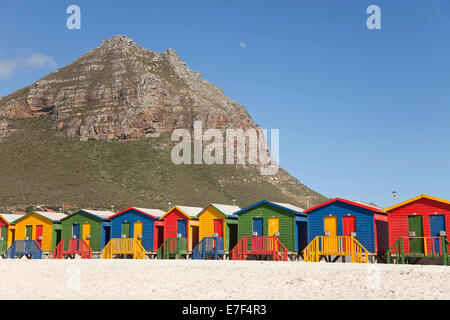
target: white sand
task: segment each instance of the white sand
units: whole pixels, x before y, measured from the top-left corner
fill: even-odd
[[[332,263],[279,262],[241,261],[143,260],[22,260],[0,260],[0,299],[450,299],[450,266],[438,266]]]

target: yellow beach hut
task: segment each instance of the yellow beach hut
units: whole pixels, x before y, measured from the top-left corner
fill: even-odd
[[[61,219],[68,217],[65,214],[56,212],[48,212],[36,211],[27,214],[14,221],[15,227],[15,240],[35,240],[44,252],[51,252],[60,241],[61,239]]]
[[[0,255],[5,255],[6,251],[14,240],[14,229],[15,231],[14,221],[24,216],[25,215],[19,214],[1,214],[0,217],[0,229],[1,227],[0,236]]]
[[[198,214],[199,224],[199,241],[206,237],[224,237],[225,251],[228,251],[236,245],[237,241],[237,237],[238,217],[233,214],[241,210],[241,208],[237,206],[212,203]]]

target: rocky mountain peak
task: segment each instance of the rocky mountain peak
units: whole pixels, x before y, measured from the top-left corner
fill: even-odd
[[[115,36],[110,38],[102,41],[102,45],[109,47],[112,46],[124,46],[128,45],[135,44],[132,39],[131,39],[125,35],[117,35]]]
[[[256,126],[244,107],[224,95],[222,90],[201,77],[200,73],[190,69],[173,48],[159,54],[138,45],[125,35],[117,35],[102,42],[101,46],[89,51],[71,64],[61,68],[27,87],[0,99],[0,118],[49,117],[59,134],[84,141],[89,139],[104,140],[120,139],[125,140],[134,140],[152,136],[179,128],[192,129],[194,120],[202,120],[204,128],[228,128],[233,127],[245,129]]]

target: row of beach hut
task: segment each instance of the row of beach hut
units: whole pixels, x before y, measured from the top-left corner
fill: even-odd
[[[54,258],[73,257],[80,255],[84,258],[99,257],[106,258],[127,257],[188,258],[200,259],[226,257],[236,260],[257,259],[285,260],[302,258],[306,261],[335,261],[339,260],[364,263],[375,261],[403,263],[413,263],[429,259],[449,264],[449,239],[446,231],[450,226],[450,201],[426,195],[422,195],[384,209],[359,202],[336,198],[305,210],[294,205],[263,200],[243,209],[235,205],[211,204],[205,208],[175,205],[165,212],[159,209],[132,207],[117,213],[106,211],[83,209],[69,216],[62,213],[37,211],[26,214],[0,214],[0,256],[11,258],[24,256],[35,257],[50,256]]]

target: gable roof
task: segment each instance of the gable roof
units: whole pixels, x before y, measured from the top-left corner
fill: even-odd
[[[56,212],[55,212],[34,211],[24,215],[23,215],[18,219],[13,222],[16,223],[19,221],[24,219],[29,216],[33,214],[36,214],[42,217],[47,220],[51,221],[52,223],[56,222],[60,222],[61,220],[62,219],[67,217],[67,215],[62,213]]]
[[[377,207],[362,203],[363,202],[356,201],[352,201],[340,198],[335,198],[315,206],[311,208],[304,211],[304,213],[310,213],[310,212],[325,206],[334,202],[341,202],[360,207],[367,210],[379,213],[382,213],[383,211],[382,209]]]
[[[115,213],[111,212],[113,211],[92,210],[90,209],[81,209],[80,211],[99,217],[103,219],[108,219],[108,217]]]
[[[149,216],[157,220],[161,218],[164,213],[165,212],[159,209],[137,208],[139,207],[131,207],[127,209],[109,216],[109,219],[111,219],[126,212],[130,210],[135,210],[141,213]]]
[[[262,201],[256,203],[237,212],[235,212],[235,215],[238,215],[262,204],[267,204],[272,206],[277,207],[295,214],[303,216],[306,216],[303,209],[290,204],[284,203],[271,202],[266,200],[262,200]]]
[[[36,213],[54,222],[58,222],[62,219],[66,217],[67,217],[67,215],[59,212],[34,211],[34,213]]]
[[[174,206],[162,215],[160,219],[164,218],[164,217],[175,209],[176,209],[182,213],[184,215],[190,219],[193,218],[197,218],[197,215],[204,209],[200,207],[181,206],[175,205],[177,206]]]
[[[388,212],[400,207],[416,201],[422,199],[427,199],[442,203],[450,205],[450,201],[443,199],[423,194],[421,195],[420,195],[411,199],[404,201],[400,203],[384,209],[384,211]]]
[[[13,224],[13,222],[25,216],[22,214],[1,214],[0,216],[9,224]]]
[[[228,205],[211,203],[210,205],[209,205],[205,208],[199,213],[196,215],[199,216],[206,210],[211,206],[216,209],[219,213],[226,217],[233,218],[233,217],[236,218],[238,217],[234,215],[234,213],[241,210],[241,208],[237,206],[232,205]]]
[[[159,219],[160,218],[164,215],[165,212],[163,210],[157,209],[147,208],[143,208],[133,207],[137,210],[147,214],[148,215],[150,215]]]
[[[104,221],[109,220],[108,217],[114,213],[110,211],[93,210],[89,209],[80,209],[80,210],[76,212],[72,215],[68,215],[62,219],[60,220],[64,220],[74,215],[74,214],[83,213],[88,215],[96,219]]]
[[[272,202],[280,206],[282,206],[286,208],[290,208],[292,210],[300,212],[304,212],[305,209],[298,207],[288,203],[286,203]]]

